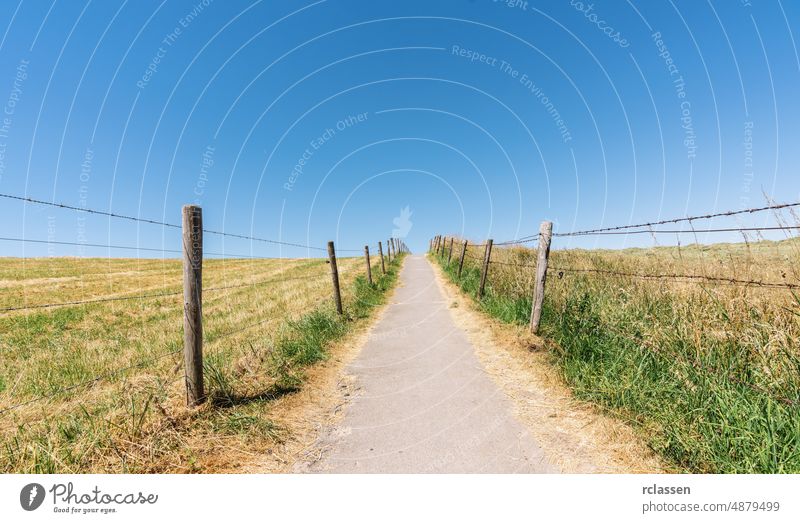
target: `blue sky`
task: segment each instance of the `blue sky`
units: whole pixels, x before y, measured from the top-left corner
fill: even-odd
[[[796,2],[694,1],[507,1],[475,0],[379,2],[355,1],[40,1],[24,0],[0,3],[0,103],[5,110],[0,133],[0,192],[179,224],[182,203],[202,204],[207,228],[319,246],[333,238],[341,248],[358,248],[397,233],[416,251],[424,250],[431,235],[442,233],[504,240],[532,234],[541,220],[552,219],[558,232],[763,205],[766,195],[780,202],[800,200],[798,161],[800,60],[796,46],[800,8]],[[176,230],[0,199],[1,237],[180,249]],[[0,255],[155,256],[159,253],[0,241]],[[270,256],[317,255],[302,249],[208,237],[207,250]],[[643,236],[565,239],[553,247],[639,245],[653,241]],[[764,224],[763,214],[731,223]]]

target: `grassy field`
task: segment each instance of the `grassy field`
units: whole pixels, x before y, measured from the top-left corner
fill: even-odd
[[[794,240],[700,246],[618,250],[552,250],[541,333],[561,374],[579,398],[592,402],[637,426],[652,447],[681,471],[718,473],[800,473],[800,291],[711,281],[706,278],[728,278],[797,285],[800,281],[800,242]],[[529,323],[536,252],[530,248],[494,248],[485,297],[479,303],[483,311],[508,323]],[[457,278],[457,255],[450,265],[441,260],[449,276],[474,297],[478,287],[483,247],[470,248],[461,279]],[[638,275],[696,275],[701,278],[642,278]]]
[[[186,409],[182,356],[181,262],[177,260],[91,259],[0,259],[0,309],[146,294],[147,298],[0,312],[0,471],[21,473],[176,472],[235,470],[240,461],[273,445],[285,436],[281,422],[270,417],[270,402],[303,386],[303,368],[327,357],[326,345],[345,334],[353,322],[366,317],[395,280],[399,261],[387,267],[388,275],[380,278],[379,260],[373,256],[374,286],[366,284],[364,258],[340,258],[339,267],[346,317],[340,319],[333,309],[329,264],[324,259],[276,260],[205,260],[204,265],[204,365],[208,403],[199,409]]]

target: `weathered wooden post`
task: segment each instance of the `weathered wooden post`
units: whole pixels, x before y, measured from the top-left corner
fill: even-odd
[[[482,298],[484,294],[485,285],[489,268],[491,252],[493,243],[493,239],[488,239],[486,245],[485,249],[485,253],[482,272],[478,292],[478,298]]]
[[[371,286],[373,283],[371,268],[370,255],[369,251],[369,247],[367,244],[364,249],[366,261],[368,282]]]
[[[534,334],[538,332],[542,311],[545,289],[546,278],[549,255],[552,233],[552,222],[548,221],[543,221],[540,226],[538,253],[534,294],[530,325],[531,331]]]
[[[442,237],[442,241],[440,241],[440,243],[439,248],[437,252],[437,256],[441,257],[444,251],[444,246],[446,242],[446,237]]]
[[[338,314],[343,314],[343,310],[340,289],[338,270],[335,251],[334,242],[329,240],[328,245],[328,250],[329,260],[331,268],[331,272],[334,295],[335,306]]]
[[[387,252],[389,263],[393,262],[392,261],[392,253],[391,244],[390,240],[387,240]]]
[[[386,274],[383,251],[382,246],[382,242],[379,241],[378,245],[381,264],[382,274]]]
[[[451,261],[453,249],[453,246],[454,238],[451,237],[450,240],[448,256],[447,262],[448,268],[449,266]]]
[[[468,244],[468,240],[465,240],[463,243],[462,251],[459,264],[458,273],[458,278],[460,279],[462,273],[464,261],[467,249]]]
[[[202,283],[203,237],[202,210],[199,206],[185,205],[182,209],[183,272],[184,330],[184,358],[187,405],[191,407],[199,405],[205,401],[205,397],[203,377],[203,357],[202,353],[203,339],[202,314]]]

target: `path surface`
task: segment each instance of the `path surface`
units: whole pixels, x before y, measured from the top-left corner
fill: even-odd
[[[423,256],[408,256],[400,275],[400,285],[359,355],[347,370],[354,376],[357,391],[346,408],[343,421],[320,440],[321,460],[305,466],[307,470],[318,472],[368,473],[421,473],[428,472],[467,473],[556,472],[530,434],[511,414],[511,404],[483,369],[465,333],[454,323],[431,266]]]

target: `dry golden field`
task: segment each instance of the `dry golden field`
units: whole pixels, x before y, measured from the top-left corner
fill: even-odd
[[[347,331],[348,320],[339,319],[332,311],[331,271],[325,259],[213,259],[204,261],[204,368],[209,401],[200,409],[186,409],[182,353],[182,269],[180,260],[39,258],[35,259],[1,258],[0,263],[0,433],[0,469],[4,472],[177,472],[235,470],[242,457],[261,451],[283,437],[280,420],[270,418],[270,401],[301,386],[304,367],[326,357],[324,344]],[[395,270],[371,287],[362,279],[366,268],[363,258],[340,258],[339,267],[347,318],[363,318],[393,281]],[[111,298],[120,300],[18,310],[12,308]],[[380,275],[379,259],[373,256],[373,275]]]

